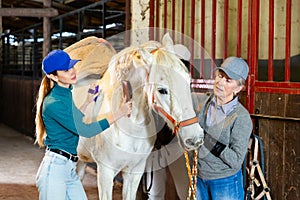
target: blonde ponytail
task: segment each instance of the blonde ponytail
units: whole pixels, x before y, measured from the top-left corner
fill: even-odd
[[[36,143],[41,147],[45,147],[44,140],[46,137],[46,132],[44,124],[42,117],[42,111],[43,101],[45,97],[50,91],[53,87],[54,86],[53,81],[46,76],[45,75],[41,82],[41,84],[39,88],[38,95],[36,103],[36,115],[35,119],[36,129],[36,139],[35,143]]]

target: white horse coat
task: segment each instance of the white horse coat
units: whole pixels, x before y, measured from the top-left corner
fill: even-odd
[[[115,176],[122,171],[123,183],[123,199],[130,200],[135,199],[138,186],[144,171],[147,158],[151,152],[156,138],[157,127],[152,112],[157,112],[168,124],[171,129],[176,130],[181,146],[187,150],[192,150],[197,148],[202,144],[203,138],[203,131],[196,121],[180,128],[177,123],[196,117],[193,107],[190,88],[190,77],[184,65],[176,55],[173,48],[173,42],[168,35],[165,35],[162,44],[154,41],[150,41],[139,47],[129,47],[114,55],[110,61],[107,69],[102,78],[97,80],[101,93],[95,103],[89,106],[85,121],[97,120],[105,118],[106,113],[114,113],[121,104],[124,99],[124,92],[121,83],[122,80],[129,81],[132,88],[132,97],[133,109],[130,117],[124,117],[120,119],[112,125],[106,130],[94,137],[88,138],[80,137],[78,148],[78,153],[81,160],[88,162],[97,162],[97,172],[99,198],[105,200],[112,199],[113,181]],[[73,90],[73,96],[75,105],[79,107],[82,104],[91,81],[95,81],[85,71],[85,77],[76,84]],[[71,58],[78,59],[75,54]],[[167,113],[169,117],[163,114]]]

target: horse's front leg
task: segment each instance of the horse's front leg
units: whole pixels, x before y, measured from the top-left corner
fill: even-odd
[[[81,181],[82,181],[85,175],[85,171],[87,164],[87,163],[81,160],[79,160],[77,164],[77,173]]]
[[[97,180],[98,188],[99,200],[112,200],[113,185],[114,175],[115,174],[114,170],[103,165],[100,164],[102,163],[97,163]]]
[[[137,192],[140,181],[142,177],[143,173],[131,173],[123,172],[123,191],[122,189],[123,200],[132,200],[136,199]]]

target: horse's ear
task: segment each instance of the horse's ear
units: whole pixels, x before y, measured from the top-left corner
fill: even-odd
[[[188,61],[190,60],[191,54],[187,47],[181,44],[178,44],[174,45],[174,50],[176,55],[181,59]]]
[[[172,52],[174,52],[174,47],[173,49],[174,44],[173,41],[168,32],[163,36],[162,41],[162,43],[164,47]]]

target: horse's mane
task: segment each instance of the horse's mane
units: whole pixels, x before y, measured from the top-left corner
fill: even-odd
[[[151,53],[153,57],[153,60],[152,65],[154,65],[166,67],[174,70],[181,74],[186,81],[190,82],[190,76],[186,66],[184,64],[180,59],[176,53],[174,49],[172,44],[168,46],[163,45],[163,44],[156,41],[148,41],[142,45],[142,47]]]
[[[144,67],[148,70],[150,66],[152,61],[152,55],[147,51],[141,47],[139,46],[131,46],[133,47],[128,47],[124,49],[112,57],[108,67],[108,71],[110,72],[110,75],[114,77],[111,81],[115,81],[119,82],[124,79],[133,68],[137,68]]]
[[[164,38],[162,43],[152,40],[145,43],[139,46],[134,46],[128,47],[124,49],[117,54],[113,56],[109,64],[108,69],[111,75],[115,76],[115,81],[119,81],[123,79],[129,72],[133,68],[145,67],[149,71],[152,65],[157,65],[170,68],[176,71],[183,76],[186,81],[190,82],[190,76],[186,67],[180,59],[176,53],[174,49],[173,41],[170,40],[168,33]]]

